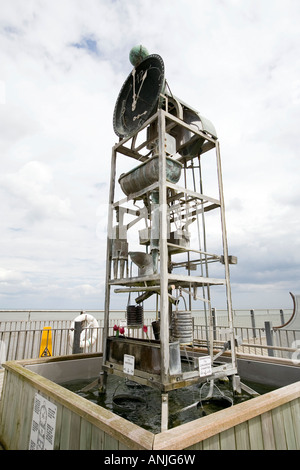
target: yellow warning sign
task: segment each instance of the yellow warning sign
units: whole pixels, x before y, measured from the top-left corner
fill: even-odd
[[[52,355],[52,332],[51,327],[44,327],[43,329],[41,341],[39,358],[40,357],[51,357]]]

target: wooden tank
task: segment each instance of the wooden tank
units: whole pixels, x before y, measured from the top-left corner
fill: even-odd
[[[6,450],[28,450],[31,444],[34,414],[37,403],[44,401],[52,413],[50,417],[55,425],[53,429],[48,429],[48,446],[55,450],[85,450],[89,449],[104,450],[180,450],[185,449],[190,451],[206,449],[260,450],[267,449],[300,449],[300,382],[296,382],[260,396],[157,434],[148,431],[62,387],[59,383],[70,379],[94,376],[99,372],[101,364],[101,356],[96,354],[92,355],[79,355],[8,362],[4,364],[5,374],[1,399],[0,418],[0,442]],[[47,435],[40,433],[40,442]]]

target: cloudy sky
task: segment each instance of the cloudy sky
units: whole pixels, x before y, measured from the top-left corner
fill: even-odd
[[[104,305],[106,218],[111,148],[117,140],[112,128],[112,115],[118,92],[132,67],[128,59],[129,50],[137,44],[144,44],[151,53],[159,53],[164,60],[167,80],[174,94],[197,109],[214,123],[218,133],[221,149],[229,251],[238,257],[238,265],[231,268],[233,308],[292,308],[289,292],[300,293],[300,183],[299,133],[300,123],[300,0],[0,0],[0,199],[1,203],[0,246],[0,309],[10,308],[55,309],[65,308],[102,309]]]

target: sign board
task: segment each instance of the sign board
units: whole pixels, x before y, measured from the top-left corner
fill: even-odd
[[[198,357],[199,365],[199,373],[200,377],[203,377],[208,376],[212,374],[211,357],[209,356]]]
[[[43,329],[41,343],[40,348],[40,352],[39,357],[51,357],[52,355],[52,332],[51,327],[44,327]]]
[[[54,446],[56,419],[57,407],[52,403],[36,392],[35,396],[34,403],[30,438],[29,445],[29,450],[53,450]]]
[[[129,375],[134,375],[134,369],[135,361],[135,357],[130,355],[124,354],[123,371],[125,373]]]

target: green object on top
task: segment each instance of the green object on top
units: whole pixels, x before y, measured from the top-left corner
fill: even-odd
[[[129,58],[132,65],[136,67],[140,62],[146,58],[149,54],[148,50],[143,46],[141,45],[137,45],[139,46],[134,46],[131,50],[129,54]]]

